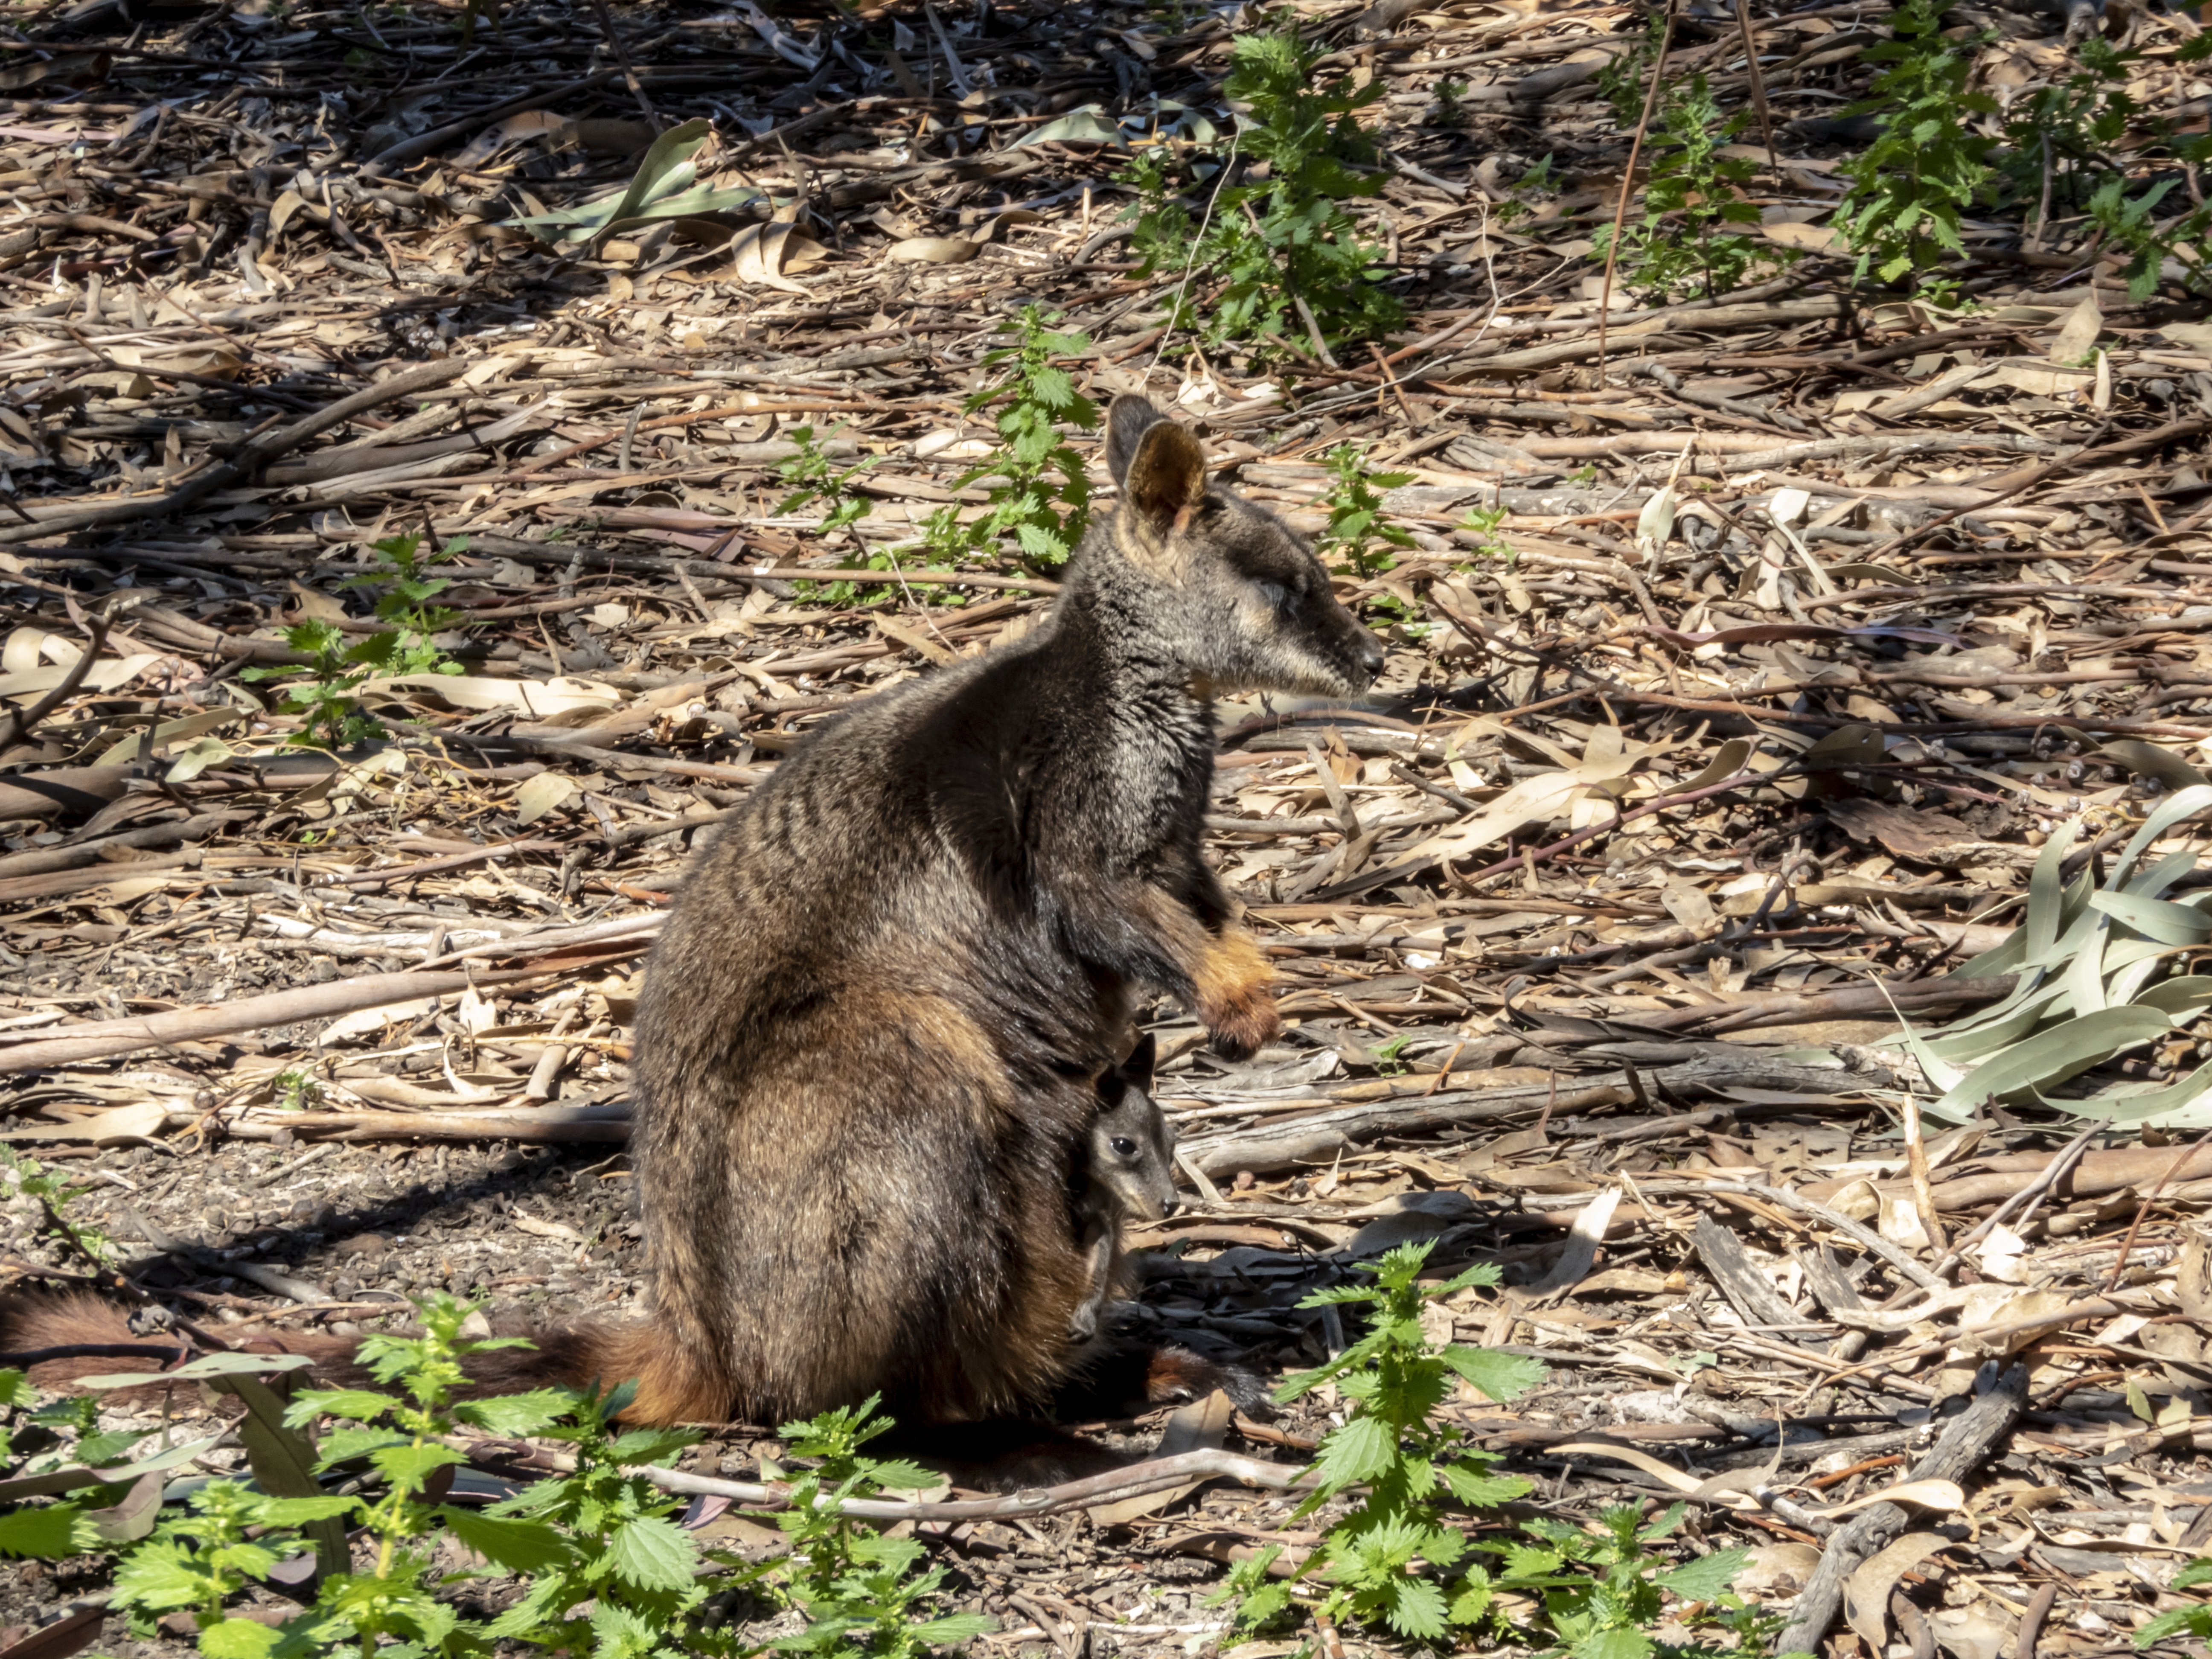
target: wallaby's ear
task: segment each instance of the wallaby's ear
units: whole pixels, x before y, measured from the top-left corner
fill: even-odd
[[[1117,1069],[1122,1078],[1134,1086],[1149,1094],[1152,1091],[1155,1079],[1157,1048],[1155,1034],[1148,1031],[1142,1036],[1130,1054]]]
[[[1146,431],[1166,417],[1147,398],[1139,394],[1121,394],[1114,398],[1108,413],[1107,459],[1110,476],[1117,487],[1123,484],[1130,463]]]
[[[1159,536],[1178,526],[1176,520],[1205,499],[1206,465],[1202,448],[1187,430],[1171,420],[1159,418],[1143,433],[1121,483],[1126,502],[1147,530]]]

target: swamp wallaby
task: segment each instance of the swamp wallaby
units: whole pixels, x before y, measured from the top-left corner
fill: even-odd
[[[1267,966],[1200,850],[1215,753],[1212,699],[1244,690],[1340,696],[1364,690],[1382,662],[1381,643],[1332,594],[1329,577],[1303,538],[1269,512],[1209,483],[1198,441],[1139,397],[1111,406],[1106,456],[1122,500],[1085,535],[1048,617],[1023,640],[875,697],[798,746],[700,856],[650,959],[635,1027],[633,1139],[650,1289],[645,1320],[537,1333],[538,1352],[502,1358],[497,1381],[640,1382],[629,1419],[784,1422],[878,1395],[907,1423],[958,1423],[1036,1413],[1102,1358],[1070,1334],[1091,1279],[1069,1218],[1073,1166],[1139,995],[1161,990],[1190,1008],[1226,1053],[1249,1053],[1277,1033]],[[17,1303],[0,1336],[11,1349],[118,1339],[119,1312],[94,1334],[69,1302]],[[1156,1395],[1215,1385],[1220,1369],[1170,1350],[1143,1372]]]
[[[1103,1076],[1098,1085],[1099,1107],[1085,1139],[1085,1152],[1078,1170],[1083,1186],[1076,1203],[1077,1237],[1087,1260],[1091,1288],[1070,1320],[1069,1335],[1080,1344],[1097,1336],[1105,1305],[1112,1296],[1128,1288],[1122,1272],[1121,1227],[1127,1222],[1160,1219],[1177,1206],[1173,1164],[1176,1137],[1152,1095],[1156,1040],[1147,1032],[1128,1059]]]

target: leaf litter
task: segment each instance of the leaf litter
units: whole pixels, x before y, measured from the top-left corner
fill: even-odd
[[[2107,1654],[2194,1601],[2177,1574],[2212,1534],[2204,1024],[2209,720],[2211,328],[2182,268],[2141,267],[2113,216],[1959,222],[1954,289],[1851,288],[1849,101],[1896,69],[1880,8],[1684,8],[1662,52],[1711,107],[1669,104],[1635,173],[1609,68],[1651,64],[1626,9],[1489,0],[1287,7],[1365,100],[1381,184],[1346,203],[1407,317],[1387,343],[1190,348],[1191,274],[1133,258],[1129,159],[1219,156],[1230,47],[1258,7],[628,7],[323,9],[304,3],[24,9],[9,39],[0,168],[19,216],[0,230],[0,1036],[10,1147],[94,1183],[71,1213],[116,1238],[135,1281],[215,1327],[386,1328],[408,1296],[441,1288],[566,1316],[637,1296],[623,1145],[637,969],[693,847],[811,727],[884,687],[1020,635],[1051,600],[1054,536],[1103,473],[1090,402],[1141,389],[1194,425],[1233,484],[1321,537],[1391,656],[1358,706],[1229,705],[1211,849],[1280,971],[1284,1043],[1236,1066],[1159,1011],[1187,1205],[1135,1237],[1154,1250],[1139,1328],[1281,1372],[1328,1361],[1346,1334],[1302,1297],[1401,1242],[1504,1271],[1426,1308],[1430,1332],[1540,1362],[1546,1381],[1506,1407],[1466,1389],[1446,1408],[1559,1517],[1692,1495],[1693,1548],[1749,1547],[1741,1593],[1802,1621],[1835,1653]],[[932,1523],[999,1648],[1189,1652],[1220,1632],[1207,1580],[1284,1533],[1295,1498],[1219,1482],[1039,1518]],[[2082,18],[1964,9],[1963,74],[2007,112],[2064,88]],[[2186,21],[2117,8],[2101,24],[2138,108],[2202,116]],[[1110,1428],[1133,1449],[1309,1452],[1330,1404],[1312,1395],[1269,1425],[1197,1411]],[[6,1589],[10,1620],[70,1631],[97,1570],[26,1563]],[[1059,334],[1031,365],[1061,377],[1046,419],[990,401],[1032,303]],[[2003,1365],[2024,1365],[2021,1407],[1955,1469],[1923,1467]],[[0,1218],[11,1278],[81,1271],[22,1197]],[[773,1443],[760,1425],[718,1431],[690,1466],[750,1477]],[[1919,1508],[1839,1547],[1850,1507],[1912,1478]],[[186,1448],[205,1469],[241,1463],[236,1436]],[[337,754],[297,746],[319,712]]]

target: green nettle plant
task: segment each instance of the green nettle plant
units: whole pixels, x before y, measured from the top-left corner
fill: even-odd
[[[1759,225],[1760,213],[1742,194],[1754,179],[1756,167],[1746,159],[1720,153],[1744,132],[1749,118],[1741,114],[1724,118],[1702,71],[1686,88],[1669,90],[1662,99],[1640,221],[1624,224],[1617,260],[1627,287],[1666,295],[1695,287],[1709,297],[1740,286],[1755,263],[1783,264],[1795,258],[1727,228]],[[1600,226],[1589,258],[1602,264],[1613,243],[1613,226]]]
[[[163,1615],[188,1614],[205,1659],[483,1659],[511,1643],[594,1659],[749,1659],[770,1647],[833,1659],[910,1659],[989,1631],[988,1618],[939,1613],[944,1570],[918,1571],[921,1542],[885,1537],[844,1512],[849,1498],[936,1483],[927,1471],[860,1456],[860,1446],[890,1426],[866,1405],[786,1428],[793,1455],[822,1462],[792,1484],[792,1507],[777,1516],[793,1542],[790,1553],[751,1563],[705,1545],[678,1520],[684,1504],[641,1472],[671,1465],[698,1437],[684,1431],[622,1428],[613,1421],[635,1395],[628,1382],[603,1395],[554,1388],[478,1400],[456,1400],[467,1357],[526,1342],[465,1335],[472,1308],[443,1295],[419,1305],[422,1334],[364,1338],[361,1359],[380,1388],[303,1391],[287,1407],[259,1396],[297,1443],[283,1469],[264,1468],[265,1437],[256,1452],[256,1477],[337,1484],[338,1491],[277,1497],[227,1479],[204,1484],[178,1509],[131,1533],[114,1577],[114,1604],[145,1635]],[[566,1443],[575,1465],[482,1510],[447,1501],[455,1468],[469,1460],[454,1442],[469,1431]],[[0,1552],[59,1556],[98,1545],[100,1516],[70,1504],[0,1515]],[[807,1619],[803,1632],[763,1647],[714,1612],[732,1591],[795,1607]],[[322,1575],[310,1604],[275,1623],[235,1612],[233,1599],[255,1585],[299,1584],[311,1549]],[[473,1620],[440,1590],[474,1577],[516,1578],[522,1593],[490,1620]],[[124,1451],[90,1436],[91,1402],[70,1401],[74,1464]],[[0,1373],[0,1405],[25,1394],[20,1373]],[[481,1561],[456,1571],[439,1565],[441,1555]],[[315,1444],[302,1431],[335,1418]],[[143,1472],[135,1466],[113,1471],[121,1484]],[[234,1356],[198,1363],[235,1370]]]
[[[311,656],[311,664],[246,668],[239,676],[247,681],[282,680],[277,689],[286,708],[302,719],[292,741],[302,746],[335,750],[384,735],[384,726],[361,707],[360,696],[369,679],[427,673],[459,675],[463,668],[447,659],[432,637],[463,623],[462,613],[432,603],[452,582],[430,572],[467,550],[466,538],[451,538],[442,549],[425,553],[421,535],[408,532],[372,544],[379,562],[346,585],[374,592],[374,616],[385,626],[349,643],[345,631],[329,621],[310,618],[287,628],[283,638],[291,649]]]
[[[2192,168],[2212,160],[2212,138],[2179,136],[2164,121],[2149,118],[2124,88],[2142,52],[2119,49],[2094,33],[2077,43],[2078,66],[2063,80],[2038,87],[2009,105],[2005,131],[2007,148],[1998,158],[2009,204],[2041,234],[2048,216],[2083,214],[2102,235],[2102,248],[2130,256],[2124,272],[2132,299],[2141,301],[2155,290],[2167,259],[2178,260],[2189,286],[2202,289],[2207,277],[2204,242],[2212,225],[2212,209],[2199,206],[2161,222],[2157,212],[2180,184],[2170,177],[2131,192],[2128,174],[2112,159],[2125,150],[2137,160],[2164,154]],[[2200,61],[2212,53],[2212,40],[2200,35],[2177,52],[2176,58]]]
[[[824,503],[824,515],[818,532],[826,538],[844,531],[872,510],[868,498],[850,487],[850,481],[875,465],[876,456],[865,456],[854,465],[841,468],[824,451],[824,442],[844,429],[841,425],[818,438],[811,424],[789,428],[783,435],[798,447],[799,454],[778,465],[778,475],[789,491],[774,510],[775,517],[789,516],[816,500]]]
[[[1677,1532],[1686,1516],[1687,1505],[1678,1503],[1646,1525],[1640,1505],[1620,1505],[1601,1511],[1593,1528],[1547,1518],[1527,1522],[1522,1530],[1534,1543],[1485,1542],[1476,1547],[1503,1557],[1497,1589],[1538,1597],[1543,1608],[1542,1630],[1553,1639],[1541,1648],[1540,1659],[1645,1659],[1662,1651],[1671,1659],[1750,1659],[1763,1653],[1784,1620],[1756,1611],[1729,1593],[1729,1587],[1750,1559],[1747,1549],[1718,1550],[1674,1567],[1646,1547]],[[1700,1608],[1694,1623],[1731,1632],[1736,1639],[1729,1650],[1698,1644],[1662,1647],[1650,1632],[1661,1619],[1666,1595]]]
[[[1170,193],[1172,174],[1158,155],[1140,156],[1121,177],[1138,191],[1133,244],[1145,274],[1190,272],[1219,284],[1203,326],[1210,342],[1252,342],[1267,351],[1307,352],[1382,336],[1404,321],[1404,306],[1383,288],[1381,250],[1364,240],[1342,202],[1380,193],[1376,149],[1355,116],[1383,94],[1380,81],[1353,92],[1341,78],[1318,86],[1315,66],[1321,53],[1291,29],[1237,39],[1224,89],[1230,101],[1249,112],[1241,118],[1235,154],[1258,164],[1239,183],[1227,184],[1231,168],[1217,172],[1201,226]]]
[[[1908,0],[1890,19],[1893,38],[1866,51],[1865,60],[1882,65],[1865,100],[1848,106],[1846,112],[1881,114],[1884,125],[1864,152],[1838,169],[1850,183],[1832,222],[1856,259],[1855,280],[1863,280],[1869,270],[1887,283],[1962,254],[1963,214],[1988,187],[1996,140],[1973,131],[1971,121],[1996,112],[1995,100],[1970,86],[1973,61],[1972,45],[1957,45],[1942,35],[1940,0]]]
[[[1012,343],[986,356],[983,367],[1002,371],[994,383],[969,397],[963,406],[969,415],[1000,404],[994,422],[1001,444],[992,455],[954,481],[957,489],[988,480],[987,511],[978,519],[963,524],[951,504],[936,511],[924,524],[924,541],[933,554],[947,561],[996,556],[1005,539],[1012,537],[1023,565],[1041,574],[1065,563],[1088,526],[1091,484],[1084,461],[1062,434],[1062,426],[1093,430],[1100,421],[1095,404],[1077,390],[1073,376],[1053,360],[1079,356],[1091,348],[1087,333],[1054,331],[1059,316],[1030,305],[998,330]]]
[[[1496,1284],[1498,1269],[1479,1265],[1431,1289],[1419,1283],[1431,1244],[1401,1245],[1368,1267],[1373,1284],[1322,1291],[1300,1305],[1367,1308],[1368,1332],[1326,1365],[1287,1379],[1275,1396],[1285,1402],[1331,1382],[1347,1407],[1343,1423],[1323,1437],[1315,1465],[1319,1482],[1294,1521],[1350,1492],[1360,1495],[1292,1577],[1274,1577],[1280,1546],[1235,1565],[1216,1601],[1234,1601],[1242,1632],[1285,1622],[1295,1608],[1328,1623],[1347,1622],[1437,1645],[1482,1632],[1556,1659],[1757,1659],[1782,1623],[1728,1593],[1749,1553],[1727,1549],[1675,1566],[1648,1548],[1680,1528],[1687,1510],[1680,1504],[1646,1525],[1640,1505],[1609,1510],[1590,1528],[1544,1517],[1524,1524],[1522,1537],[1469,1537],[1446,1510],[1492,1510],[1528,1493],[1528,1480],[1492,1472],[1497,1455],[1468,1445],[1461,1430],[1437,1418],[1457,1379],[1493,1401],[1510,1400],[1540,1380],[1543,1367],[1534,1359],[1432,1340],[1422,1328],[1423,1306],[1474,1285]],[[1662,1647],[1652,1634],[1671,1595],[1688,1621],[1731,1633],[1729,1645]],[[1494,1571],[1474,1557],[1500,1557]]]
[[[2151,1619],[2134,1633],[2134,1644],[2140,1650],[2180,1634],[2197,1641],[2212,1640],[2212,1605],[2199,1603],[2169,1610]],[[2177,1592],[2212,1583],[2212,1559],[2193,1559],[2174,1576],[2169,1589]]]
[[[1291,1518],[1299,1520],[1355,1487],[1364,1493],[1308,1559],[1297,1579],[1271,1577],[1280,1546],[1235,1565],[1216,1601],[1235,1600],[1239,1626],[1253,1630],[1279,1620],[1303,1600],[1326,1619],[1382,1626],[1401,1636],[1430,1642],[1482,1621],[1493,1600],[1488,1576],[1479,1565],[1462,1567],[1470,1541],[1443,1516],[1445,1503],[1486,1510],[1526,1494],[1527,1480],[1491,1473],[1497,1455],[1467,1445],[1461,1431],[1435,1418],[1459,1378],[1495,1401],[1511,1399],[1540,1380],[1542,1367],[1532,1359],[1429,1340],[1419,1318],[1424,1304],[1498,1279],[1496,1267],[1477,1266],[1431,1290],[1418,1282],[1431,1244],[1398,1246],[1361,1270],[1373,1274],[1373,1285],[1341,1286],[1316,1292],[1299,1305],[1370,1309],[1368,1333],[1324,1366],[1286,1378],[1275,1397],[1285,1403],[1330,1382],[1347,1406],[1346,1420],[1323,1437],[1315,1465],[1319,1483]],[[1304,1580],[1325,1587],[1318,1596],[1299,1591]]]
[[[793,1481],[791,1506],[776,1519],[791,1540],[794,1564],[787,1592],[809,1619],[805,1631],[775,1643],[776,1649],[833,1659],[855,1652],[890,1659],[912,1659],[935,1646],[969,1642],[995,1628],[995,1621],[982,1615],[954,1613],[916,1620],[915,1613],[939,1597],[946,1574],[941,1566],[914,1574],[926,1551],[916,1538],[892,1538],[853,1523],[842,1507],[848,1500],[887,1491],[919,1492],[939,1484],[941,1477],[913,1463],[878,1460],[861,1455],[860,1447],[893,1425],[889,1419],[872,1417],[879,1398],[874,1395],[858,1407],[825,1412],[808,1422],[787,1425],[781,1431],[792,1455],[817,1460],[816,1467]]]
[[[486,1627],[486,1635],[604,1659],[643,1659],[648,1655],[685,1652],[728,1659],[749,1651],[733,1634],[705,1623],[702,1610],[712,1592],[756,1584],[769,1571],[707,1552],[672,1519],[682,1504],[629,1469],[667,1466],[698,1437],[679,1430],[619,1430],[609,1421],[635,1397],[635,1383],[625,1382],[608,1395],[590,1394],[573,1401],[573,1425],[537,1430],[538,1437],[570,1443],[578,1467],[574,1474],[533,1484],[474,1519],[477,1537],[489,1526],[501,1529],[489,1548],[458,1528],[455,1534],[486,1556],[532,1574],[524,1596]]]

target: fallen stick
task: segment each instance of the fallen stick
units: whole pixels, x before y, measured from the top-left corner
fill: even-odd
[[[128,1053],[140,1048],[220,1037],[490,986],[514,983],[556,971],[538,965],[479,972],[412,972],[368,975],[301,987],[230,1003],[63,1028],[62,1033],[0,1048],[0,1075],[35,1071]]]
[[[1266,1173],[1329,1158],[1364,1139],[1540,1114],[1549,1103],[1558,1113],[1629,1103],[1635,1097],[1624,1084],[1607,1083],[1553,1092],[1550,1085],[1533,1085],[1482,1096],[1461,1094],[1352,1106],[1255,1129],[1190,1139],[1179,1148],[1179,1159],[1210,1176],[1246,1171]]]
[[[2070,1199],[2098,1196],[2154,1182],[2176,1162],[2172,1149],[2136,1146],[2087,1151],[2051,1185],[2054,1198]],[[1976,1159],[1972,1172],[1934,1184],[1932,1193],[1938,1207],[1953,1212],[2010,1199],[2045,1174],[2052,1159],[2047,1152]],[[2174,1178],[2188,1182],[2212,1176],[2212,1142],[2196,1146],[2173,1171]],[[1831,1200],[1850,1182],[1830,1181],[1806,1187],[1805,1195],[1820,1202]],[[1875,1191],[1883,1195],[1910,1191],[1907,1182],[1876,1182]]]
[[[198,840],[227,825],[248,820],[253,814],[236,810],[213,811],[65,847],[36,848],[0,859],[0,878],[12,878],[75,869],[100,862],[109,851],[154,849]],[[118,872],[128,872],[131,865],[127,860],[117,863]]]
[[[358,888],[377,886],[446,872],[521,854],[565,850],[566,844],[558,841],[524,838],[485,846],[470,852],[436,856],[398,865],[320,878],[316,884]]]
[[[1862,985],[1808,996],[1784,993],[1762,994],[1734,1000],[1722,1006],[1698,1005],[1639,1015],[1639,1024],[1674,1031],[1703,1025],[1705,1036],[1778,1024],[1796,1024],[1861,1015],[1888,1019],[1897,1010],[1925,1010],[1954,1004],[1999,1000],[2011,993],[2016,977],[2009,974],[1966,979],[1954,976],[1881,986]]]
[[[273,460],[356,415],[457,378],[471,366],[470,360],[457,356],[404,370],[333,404],[268,436],[244,446],[228,460],[210,467],[168,492],[93,507],[64,510],[0,529],[0,544],[16,544],[44,539],[64,532],[152,518],[174,518],[210,495],[247,479]]]
[[[1387,1133],[1421,1133],[1450,1126],[1550,1113],[1555,1122],[1570,1115],[1601,1107],[1626,1105],[1638,1099],[1638,1092],[1626,1082],[1592,1082],[1576,1087],[1560,1087],[1556,1079],[1478,1093],[1443,1094],[1351,1105],[1246,1129],[1188,1139],[1179,1149],[1178,1158],[1209,1176],[1249,1170],[1257,1174],[1330,1158],[1353,1144]],[[1673,1096],[1740,1087],[1831,1092],[1840,1081],[1852,1087],[1885,1086],[1879,1073],[1864,1078],[1785,1064],[1748,1049],[1743,1055],[1714,1054],[1655,1070],[1650,1079]],[[1873,1236],[1832,1211],[1819,1210],[1819,1219],[1864,1241]],[[1802,1209],[1818,1209],[1793,1196],[1787,1201]]]
[[[576,1107],[544,1107],[520,1110],[385,1111],[285,1113],[279,1116],[225,1121],[226,1131],[244,1139],[257,1139],[285,1128],[301,1139],[326,1136],[352,1141],[403,1139],[508,1140],[526,1144],[626,1144],[632,1130],[628,1103]],[[169,1127],[183,1127],[198,1119],[193,1115],[172,1113]]]
[[[1221,1477],[1272,1490],[1287,1491],[1311,1482],[1313,1473],[1304,1467],[1278,1464],[1215,1449],[1199,1449],[1048,1487],[1032,1488],[990,1498],[929,1501],[851,1498],[837,1506],[846,1514],[874,1520],[946,1522],[1049,1514],[1178,1486],[1196,1480]],[[787,1483],[748,1483],[654,1467],[635,1467],[621,1471],[668,1492],[726,1498],[752,1509],[782,1510],[792,1506],[792,1487]],[[575,1460],[520,1443],[453,1437],[446,1441],[488,1468],[574,1473]]]
[[[1816,1652],[1839,1610],[1849,1574],[1891,1541],[1908,1522],[1905,1510],[1886,1501],[1870,1507],[1828,1539],[1812,1578],[1798,1599],[1790,1626],[1775,1639],[1775,1652]],[[1908,1481],[1938,1480],[1960,1481],[1978,1468],[2010,1432],[2027,1400],[2028,1376],[2026,1365],[2014,1364],[2004,1371],[1991,1388],[1951,1422],[1934,1447],[1910,1472]]]

